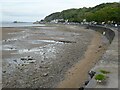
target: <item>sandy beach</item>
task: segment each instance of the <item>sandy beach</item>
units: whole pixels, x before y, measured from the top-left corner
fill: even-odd
[[[45,26],[37,27],[29,27],[3,28],[2,31],[2,36],[3,34],[2,41],[3,45],[2,54],[3,59],[2,62],[2,82],[3,88],[53,88],[57,87],[62,88],[79,88],[84,82],[87,78],[88,71],[91,69],[103,54],[107,48],[108,43],[105,37],[101,35],[101,34],[89,29],[86,29],[83,27],[68,25],[53,25],[55,26],[49,25]]]
[[[106,44],[104,43],[103,42],[101,38],[102,37],[99,33],[95,33],[97,34],[94,34],[93,38],[84,55],[84,58],[79,61],[74,65],[73,66],[71,69],[69,69],[66,75],[66,76],[65,80],[61,81],[59,85],[58,84],[58,88],[79,88],[83,86],[84,86],[84,82],[88,79],[88,73],[90,70],[100,58],[103,54],[105,51],[107,47],[107,42]]]

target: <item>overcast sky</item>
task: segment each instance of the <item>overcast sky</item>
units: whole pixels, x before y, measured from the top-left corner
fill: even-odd
[[[0,0],[0,12],[2,15],[2,21],[12,21],[16,20],[21,21],[34,21],[42,19],[46,16],[54,12],[59,12],[66,9],[73,8],[91,7],[92,7],[99,4],[109,2],[119,2],[120,0]]]

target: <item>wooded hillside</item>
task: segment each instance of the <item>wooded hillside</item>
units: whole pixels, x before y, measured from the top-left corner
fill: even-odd
[[[116,23],[120,23],[120,3],[115,2],[113,3],[105,3],[98,5],[94,7],[85,8],[87,7],[85,7],[77,9],[73,9],[63,10],[62,12],[58,12],[50,14],[51,15],[46,16],[44,20],[48,22],[52,21],[50,20],[61,19],[68,20],[70,22],[82,22],[84,18],[85,19],[86,19],[87,22],[93,21],[100,22],[104,22],[109,23],[107,22],[112,21]]]

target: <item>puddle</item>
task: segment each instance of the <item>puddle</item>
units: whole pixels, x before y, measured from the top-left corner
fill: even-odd
[[[45,62],[52,60],[54,60],[58,57],[56,57],[58,53],[60,53],[61,48],[60,47],[64,45],[66,43],[71,43],[71,41],[65,41],[61,40],[57,41],[53,40],[35,40],[33,41],[31,40],[32,43],[34,43],[38,44],[42,42],[42,43],[44,42],[49,43],[51,43],[43,46],[42,46],[29,49],[25,48],[21,49],[23,48],[17,49],[19,48],[15,49],[17,48],[13,45],[3,45],[3,50],[17,50],[14,52],[10,54],[14,54],[16,56],[15,54],[22,55],[20,56],[27,54],[29,54],[35,57],[37,58],[35,59],[30,59],[32,60],[25,59],[27,60],[21,60],[21,58],[13,58],[15,57],[7,59],[7,61],[14,65],[14,64],[17,65],[28,64],[33,63],[37,60],[43,61],[43,63],[47,63]]]
[[[28,37],[29,35],[30,37],[30,34],[26,34],[26,35],[13,38],[5,40],[2,41],[5,42],[9,42],[14,41],[21,40]]]
[[[16,50],[16,47],[12,45],[3,45],[2,48],[2,50]]]
[[[14,64],[18,66],[19,65],[27,64],[34,63],[36,60],[35,59],[31,60],[21,60],[21,58],[12,58],[10,59],[5,59],[10,63],[8,64],[14,65]]]
[[[56,43],[56,41],[52,40],[41,40],[39,41],[51,43]]]
[[[19,40],[16,38],[10,38],[12,39],[3,40],[3,42],[6,42],[15,41]]]
[[[18,33],[12,32],[14,33],[8,33],[8,35],[13,35]]]
[[[62,44],[63,43],[58,41],[52,40],[33,40],[28,42],[31,42],[29,43],[35,44],[48,43],[58,43]]]
[[[49,48],[47,47],[52,48],[50,47],[56,44],[49,44],[44,46],[43,46],[30,49],[22,49],[18,50],[17,54],[18,52],[20,54],[24,53],[35,52],[33,53],[38,52],[39,52],[46,48]]]
[[[57,28],[52,26],[50,27],[35,27],[38,28],[47,30],[48,28],[48,30],[53,29],[53,30]]]
[[[56,38],[60,40],[64,40],[66,38],[58,37],[51,37],[52,39]]]
[[[19,54],[31,52],[35,52],[39,51],[39,48],[34,48],[32,49],[22,49],[18,50],[18,52]]]
[[[55,44],[53,43],[58,44],[71,43],[77,43],[75,41],[71,41],[60,39],[62,40],[33,40],[28,42],[34,44],[49,43],[53,44]]]
[[[41,61],[45,61],[46,62],[47,61],[56,59],[56,55],[59,53],[61,48],[58,47],[57,45],[56,47],[56,44],[50,44],[40,47],[38,47],[30,49],[24,49],[16,50],[18,51],[11,54],[19,54],[23,55],[21,54],[25,55],[23,54],[28,53],[32,55],[33,56],[34,56]],[[28,62],[23,62],[27,60],[23,59],[22,61],[17,59],[15,60],[19,61],[16,63],[22,63],[20,64],[26,63],[27,64],[35,62],[35,60],[31,61],[33,60],[28,61],[30,60],[26,61]],[[63,45],[61,44],[57,44],[59,45],[60,45],[60,47]]]
[[[58,42],[67,43],[77,43],[75,41],[71,41],[63,40],[58,40]]]

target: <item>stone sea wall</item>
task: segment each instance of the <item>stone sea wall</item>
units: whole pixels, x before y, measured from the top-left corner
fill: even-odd
[[[92,90],[92,88],[115,88],[115,90],[118,89],[118,33],[117,29],[114,28],[114,29],[101,26],[87,26],[88,29],[91,29],[101,33],[102,34],[109,40],[110,44],[108,48],[97,64],[90,70],[97,73],[98,73],[100,69],[101,71],[101,69],[109,71],[111,73],[107,76],[109,77],[105,84],[104,85],[100,84],[97,83],[94,76],[93,77],[92,79],[91,77],[91,81],[90,79],[88,83],[85,87],[84,86],[85,90],[91,89],[89,90]]]
[[[115,36],[115,32],[109,28],[101,26],[89,25],[91,26],[86,27],[96,31],[101,33],[102,35],[103,33],[105,37],[106,35],[106,37],[109,41],[111,43]],[[106,33],[104,33],[104,32],[105,32]]]

